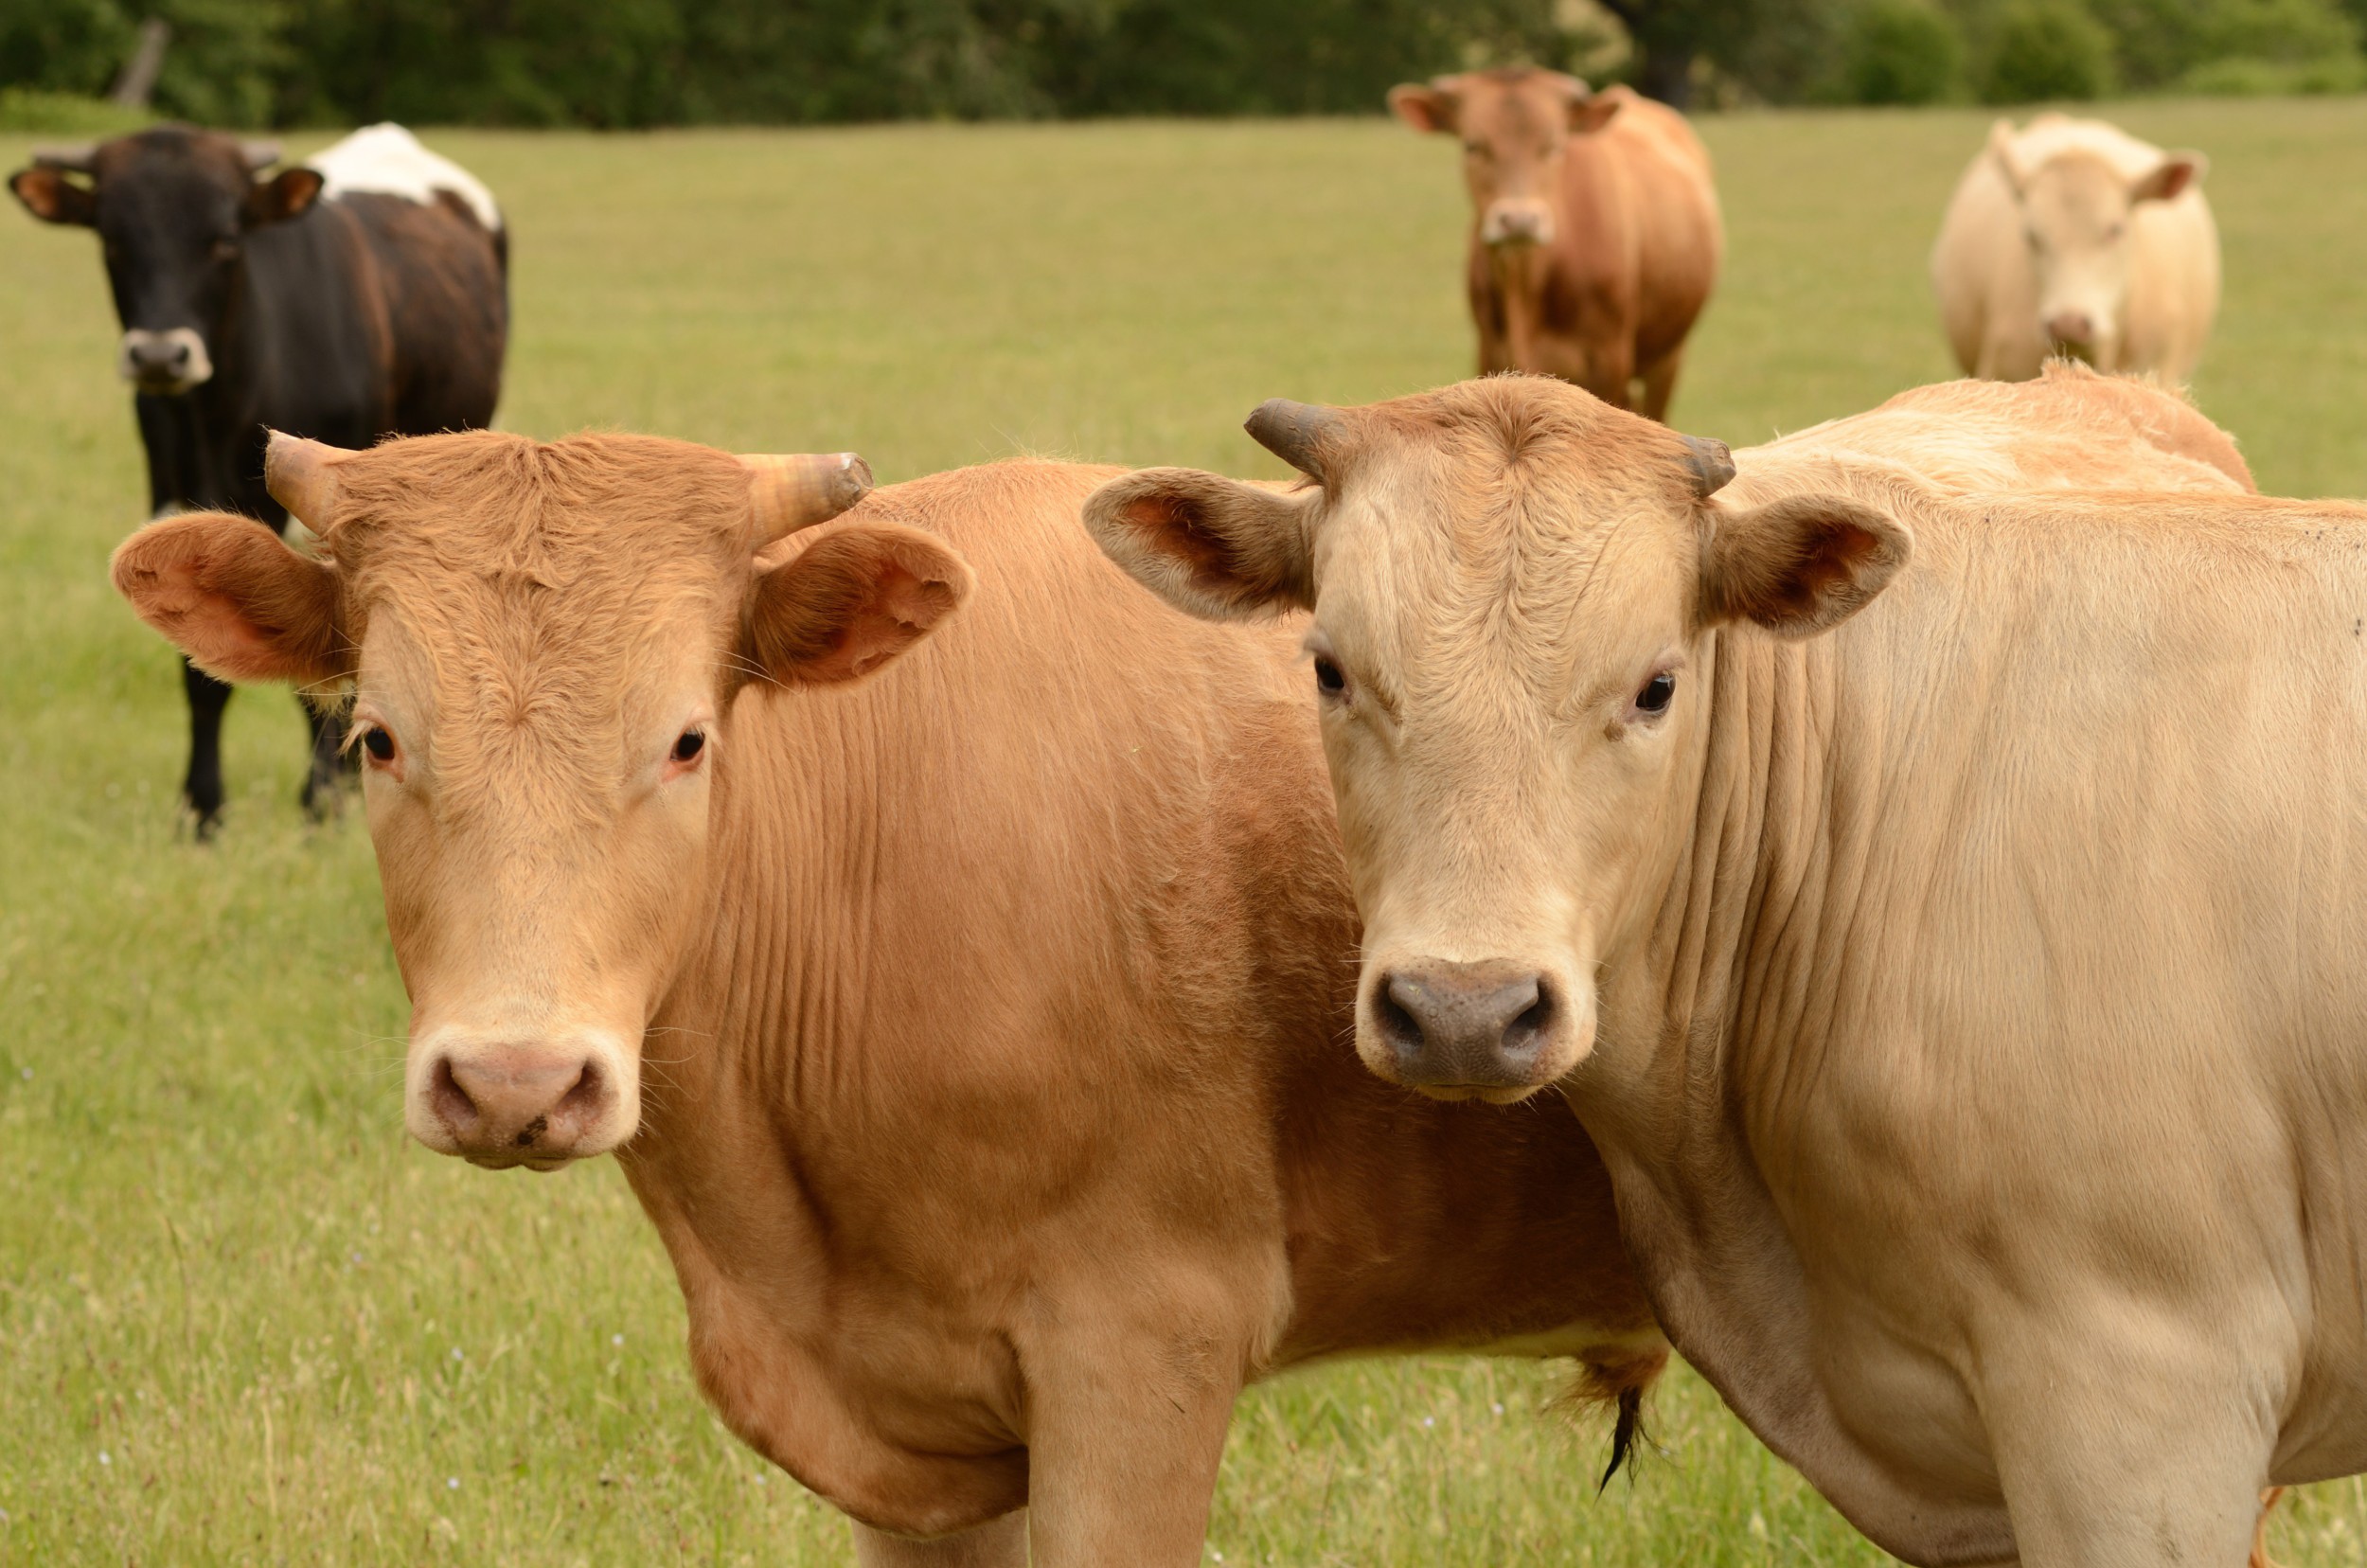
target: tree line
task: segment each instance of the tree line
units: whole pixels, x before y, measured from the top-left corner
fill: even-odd
[[[233,126],[404,122],[614,128],[708,123],[808,123],[898,119],[1375,113],[1391,83],[1480,64],[1533,62],[1637,87],[1674,103],[2024,101],[2149,91],[2352,91],[2367,88],[2367,0],[8,0],[0,9],[0,91],[95,98],[118,80],[144,23],[161,19],[170,29],[152,107],[175,117]]]

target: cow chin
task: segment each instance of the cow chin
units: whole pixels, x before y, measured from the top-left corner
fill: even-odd
[[[1360,1058],[1376,1076],[1440,1100],[1514,1104],[1558,1081],[1591,1054],[1595,1035],[1594,989],[1571,966],[1494,959],[1462,961],[1401,953],[1367,956],[1358,998],[1357,1042]]]
[[[545,1171],[615,1149],[637,1131],[640,1106],[637,1054],[613,1030],[581,1030],[541,1034],[511,1029],[484,1031],[448,1025],[414,1039],[406,1062],[406,1130],[427,1148],[489,1169],[523,1167]]]

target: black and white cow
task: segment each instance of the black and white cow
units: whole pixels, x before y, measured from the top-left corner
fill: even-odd
[[[507,235],[502,216],[483,184],[391,124],[359,131],[308,162],[265,178],[278,149],[189,127],[164,126],[82,149],[44,152],[10,179],[10,189],[38,219],[97,230],[123,331],[117,369],[133,386],[155,514],[183,508],[240,510],[284,532],[288,514],[263,487],[263,453],[267,428],[360,449],[389,434],[423,434],[489,424],[497,399],[507,330]],[[191,717],[191,755],[184,788],[202,837],[214,830],[224,800],[218,739],[230,687],[184,663]],[[308,705],[314,750],[302,798],[309,811],[326,810],[337,786],[337,728],[322,710]]]

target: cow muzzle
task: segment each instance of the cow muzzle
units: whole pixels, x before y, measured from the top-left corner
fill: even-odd
[[[441,1031],[414,1052],[406,1111],[407,1128],[427,1147],[492,1169],[524,1166],[543,1171],[612,1150],[632,1136],[638,1125],[637,1064],[607,1039],[547,1042],[472,1040]]]
[[[160,330],[128,330],[120,340],[118,373],[142,392],[157,395],[183,394],[210,380],[215,372],[205,341],[196,330],[184,327]]]
[[[1481,226],[1482,241],[1490,246],[1548,245],[1555,239],[1556,225],[1553,211],[1545,201],[1536,198],[1504,198],[1491,202],[1485,210]]]
[[[1440,1098],[1511,1103],[1560,1078],[1592,1047],[1592,1000],[1574,997],[1566,983],[1534,968],[1503,961],[1458,963],[1423,958],[1376,967],[1360,999],[1360,1052],[1379,1075]]]

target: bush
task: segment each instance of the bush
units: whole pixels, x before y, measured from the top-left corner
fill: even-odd
[[[2075,0],[2017,0],[2000,12],[1982,96],[1991,103],[2011,104],[2061,99],[2091,99],[2110,93],[2115,83],[2112,35]]]
[[[24,88],[0,88],[0,132],[99,138],[124,134],[151,123],[152,116],[143,111],[125,109],[99,98]]]
[[[2367,62],[2355,52],[2299,64],[2256,58],[2239,57],[2210,62],[2191,69],[2175,83],[2180,90],[2203,96],[2253,97],[2353,93],[2367,90]]]
[[[1866,104],[1923,104],[1952,96],[1959,82],[1963,52],[1961,38],[1953,20],[1924,0],[1867,0],[1853,11],[1842,36],[1841,93],[1850,101]]]

